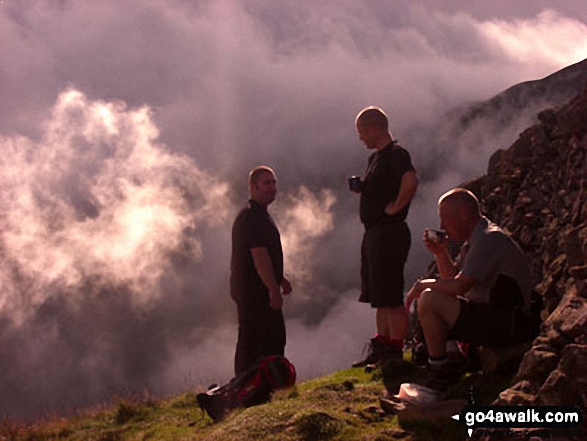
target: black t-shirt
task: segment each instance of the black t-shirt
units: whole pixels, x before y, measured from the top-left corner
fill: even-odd
[[[262,302],[269,303],[268,291],[256,271],[252,257],[251,248],[262,247],[267,248],[272,264],[276,280],[279,285],[283,278],[283,255],[279,232],[267,210],[251,199],[237,216],[234,222],[232,232],[232,243],[231,274],[230,281],[232,298],[239,303],[244,302],[249,303]]]
[[[396,199],[401,185],[401,181],[403,174],[414,169],[409,153],[394,141],[383,149],[372,154],[369,158],[367,171],[363,183],[360,204],[360,218],[365,227],[368,228],[379,222],[393,222],[406,219],[409,208],[409,204],[394,216],[387,215],[384,211],[386,205]]]

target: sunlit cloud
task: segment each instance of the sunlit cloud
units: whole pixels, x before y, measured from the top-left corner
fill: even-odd
[[[527,63],[534,63],[538,61],[543,61],[560,68],[587,58],[587,25],[575,19],[563,16],[552,10],[545,10],[533,18],[510,20],[493,20],[480,23],[480,29],[488,38],[497,42],[510,57],[518,62]]]
[[[89,277],[98,276],[108,283],[129,287],[140,304],[162,294],[157,282],[171,263],[170,254],[179,250],[190,253],[192,259],[201,258],[202,253],[198,234],[200,227],[224,221],[232,206],[227,197],[228,186],[202,171],[189,158],[171,153],[157,141],[158,131],[152,122],[148,108],[129,109],[122,103],[109,103],[90,100],[80,92],[72,89],[61,94],[45,127],[44,137],[38,143],[22,137],[13,139],[5,138],[0,141],[4,154],[0,160],[0,185],[3,191],[1,244],[5,260],[17,268],[20,275],[34,281],[35,289],[28,294],[37,305],[53,292],[50,286],[76,287]],[[3,285],[11,286],[12,298],[3,295],[4,304],[18,300],[18,287],[10,272],[1,273]]]
[[[312,279],[313,269],[316,265],[314,255],[320,239],[333,229],[333,213],[332,209],[336,199],[332,191],[328,189],[324,189],[317,193],[314,193],[302,185],[296,192],[286,195],[275,206],[275,216],[279,225],[284,255],[284,263],[286,272],[295,282],[304,283]]]

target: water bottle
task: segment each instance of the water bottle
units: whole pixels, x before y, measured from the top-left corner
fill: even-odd
[[[409,341],[405,341],[403,347],[403,359],[405,362],[412,363],[413,359],[413,355],[414,351],[413,343],[410,339]]]

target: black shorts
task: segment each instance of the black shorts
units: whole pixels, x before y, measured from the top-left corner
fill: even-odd
[[[489,347],[499,347],[512,345],[515,341],[514,336],[513,309],[496,308],[489,304],[473,302],[463,298],[459,298],[460,304],[460,312],[454,327],[448,332],[447,339],[453,339],[477,345],[481,345]]]
[[[410,230],[405,222],[397,222],[395,223],[379,223],[365,231],[361,248],[361,289],[360,302],[369,303],[375,308],[404,306],[404,269],[411,243]]]

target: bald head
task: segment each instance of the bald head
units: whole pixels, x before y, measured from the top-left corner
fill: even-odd
[[[258,166],[252,169],[249,173],[249,185],[255,185],[262,174],[267,174],[265,173],[271,174],[275,177],[275,172],[270,167],[262,165],[263,166]]]
[[[438,211],[441,223],[441,227],[445,229],[451,239],[459,242],[468,240],[478,222],[481,218],[480,206],[477,198],[473,193],[466,189],[462,188],[456,188],[442,195],[438,203]]]
[[[249,174],[249,184],[250,198],[265,208],[274,201],[277,193],[277,183],[274,170],[267,166],[258,166],[251,170]]]
[[[380,108],[375,106],[370,106],[360,111],[356,117],[355,122],[358,127],[360,125],[365,128],[370,127],[376,127],[383,130],[387,131],[389,123],[388,122],[388,118],[384,111]]]
[[[355,121],[356,128],[360,139],[369,149],[382,149],[392,141],[392,137],[388,127],[388,119],[386,114],[381,108],[372,106],[364,109],[356,116]]]
[[[474,215],[481,216],[479,201],[475,195],[469,190],[462,188],[455,188],[441,196],[438,202],[439,206],[444,204],[449,205],[454,208],[462,209]]]

